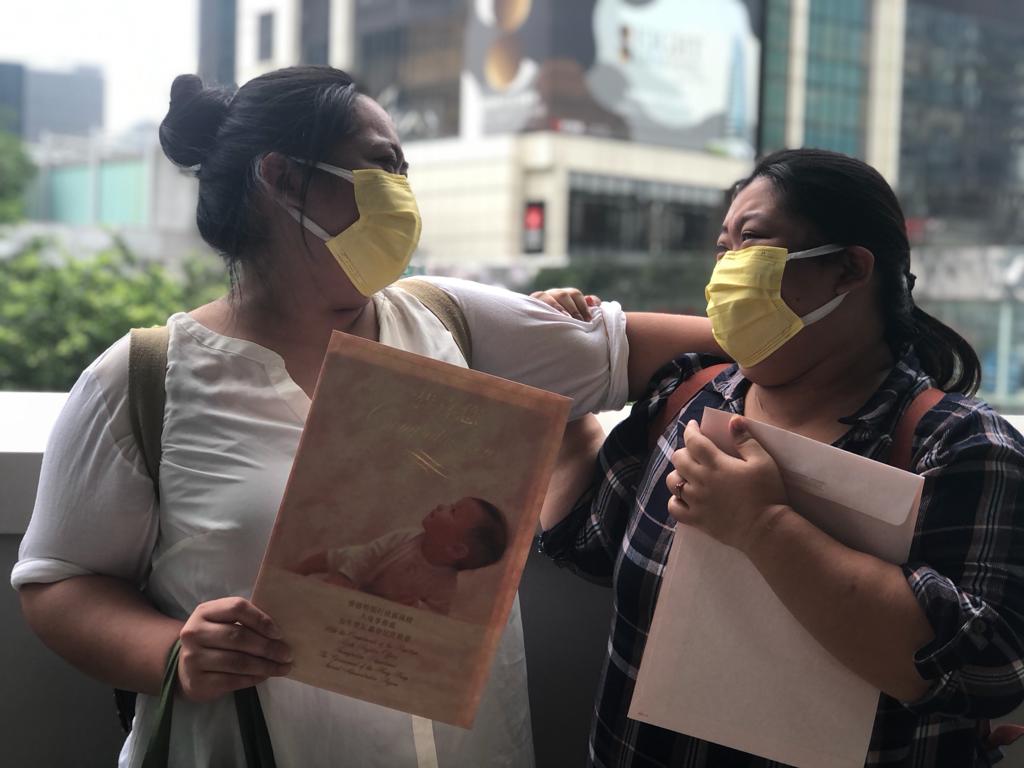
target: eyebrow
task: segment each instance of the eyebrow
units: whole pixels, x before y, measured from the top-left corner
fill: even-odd
[[[763,211],[757,210],[749,211],[740,216],[738,220],[739,227],[741,227],[750,221],[764,215]],[[721,230],[722,234],[728,233],[728,229],[724,221]]]
[[[391,152],[398,158],[404,160],[404,154],[401,148],[398,144],[386,141],[374,141],[367,147],[371,151],[386,150]]]

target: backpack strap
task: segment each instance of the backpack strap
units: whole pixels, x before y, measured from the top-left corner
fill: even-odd
[[[162,452],[162,435],[166,396],[166,380],[169,334],[167,325],[143,329],[132,329],[130,333],[128,373],[129,416],[133,435],[153,484],[156,496],[159,501],[159,469]],[[275,762],[272,745],[256,689],[248,688],[234,691],[234,698],[245,755],[247,768],[274,768]],[[157,712],[157,726],[145,753],[144,768],[162,768],[167,764],[175,682],[180,641],[176,641],[169,654]],[[115,700],[122,727],[130,733],[134,715],[137,693],[115,689]]]
[[[681,382],[669,396],[662,409],[648,427],[648,444],[651,451],[657,444],[658,439],[668,427],[703,388],[731,365],[727,363],[713,365],[700,369],[689,378]]]
[[[426,280],[415,278],[405,278],[394,284],[411,295],[432,312],[453,337],[468,365],[472,368],[472,349],[470,329],[462,309],[455,300],[443,289]]]
[[[929,387],[916,395],[910,404],[899,417],[893,433],[893,438],[889,453],[888,462],[891,466],[913,472],[912,461],[913,436],[922,417],[943,399],[945,393],[936,387]]]
[[[156,495],[159,500],[159,469],[162,451],[161,443],[166,395],[165,385],[169,334],[167,325],[142,329],[132,329],[130,333],[128,379],[129,416],[133,435],[153,484]]]

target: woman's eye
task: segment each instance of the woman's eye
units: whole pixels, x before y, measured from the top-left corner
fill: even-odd
[[[753,239],[761,239],[759,235],[753,232],[747,231],[741,232],[741,240],[745,241]]]

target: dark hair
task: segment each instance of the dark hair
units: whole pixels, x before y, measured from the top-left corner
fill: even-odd
[[[224,257],[234,279],[246,253],[266,237],[265,228],[254,214],[253,200],[258,191],[257,162],[271,151],[313,162],[321,161],[334,144],[353,135],[358,130],[353,115],[358,90],[350,74],[328,67],[301,66],[277,70],[253,79],[237,89],[205,88],[197,75],[180,75],[172,83],[169,110],[158,131],[165,156],[179,166],[194,171],[199,181],[197,224],[201,237]],[[300,201],[302,208],[313,169],[311,165],[304,167]]]
[[[482,522],[475,525],[468,532],[474,546],[474,554],[467,555],[460,564],[460,568],[481,568],[497,562],[501,559],[507,547],[508,532],[505,518],[503,514],[496,506],[485,500],[473,497],[472,500],[480,507],[484,514]]]
[[[880,300],[884,316],[886,340],[896,355],[908,344],[912,345],[925,372],[945,391],[973,394],[981,382],[981,368],[977,355],[969,343],[953,330],[915,305],[912,294],[915,277],[910,271],[910,248],[904,216],[895,193],[879,173],[863,161],[839,153],[815,149],[796,149],[776,152],[761,159],[748,177],[735,185],[734,194],[758,178],[766,178],[772,185],[784,210],[813,226],[821,241],[861,246],[873,252],[880,288]]]

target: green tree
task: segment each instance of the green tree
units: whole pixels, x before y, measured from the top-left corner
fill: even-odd
[[[19,137],[7,131],[0,130],[0,223],[8,223],[20,220],[24,213],[24,194],[26,187],[35,173],[35,168],[28,156]]]
[[[624,260],[617,262],[598,260],[589,262],[581,260],[572,262],[567,267],[542,269],[528,285],[518,288],[525,293],[555,287],[576,287],[589,294],[595,294],[606,300],[619,301],[625,309],[633,311],[653,311],[703,315],[706,305],[704,291],[712,266],[710,259],[704,254],[693,254],[671,259]]]
[[[74,258],[45,240],[36,240],[9,259],[0,259],[0,389],[30,391],[68,391],[86,365],[131,328],[163,324],[170,314],[200,305],[224,293],[228,286],[223,267],[211,256],[193,256],[186,259],[179,274],[159,264],[138,259],[121,242],[115,242],[114,246],[89,258]]]

